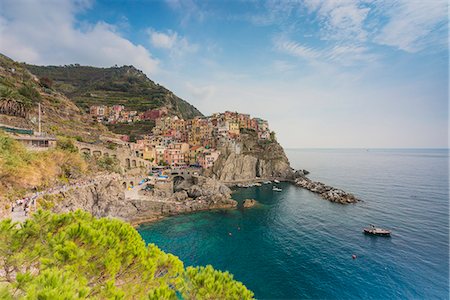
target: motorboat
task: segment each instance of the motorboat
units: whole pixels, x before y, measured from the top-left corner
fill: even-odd
[[[275,191],[281,192],[283,190],[275,186],[274,185],[272,190]]]
[[[280,181],[275,179],[274,182],[276,183],[280,183]]]
[[[386,229],[380,228],[378,228],[371,224],[369,227],[363,229],[364,234],[380,236],[389,236],[391,235],[391,231]]]

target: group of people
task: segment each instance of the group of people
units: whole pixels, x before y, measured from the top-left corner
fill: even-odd
[[[21,207],[23,206],[24,215],[26,216],[29,214],[30,210],[30,206],[35,205],[35,202],[37,198],[38,197],[34,196],[32,197],[27,197],[20,199],[18,199],[13,203],[11,208],[12,212],[19,207]]]

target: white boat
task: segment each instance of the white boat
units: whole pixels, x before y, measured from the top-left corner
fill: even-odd
[[[258,186],[258,187],[262,186],[261,183],[255,183],[254,186]]]
[[[273,181],[276,183],[280,183],[280,181],[276,180]]]
[[[262,183],[266,184],[270,184],[272,182],[270,181],[265,181]]]
[[[272,190],[274,191],[278,191],[279,192],[283,190],[275,186],[274,185]]]
[[[362,229],[365,234],[381,236],[390,236],[391,232],[391,231],[386,229],[380,228],[378,228],[371,224],[370,227]]]

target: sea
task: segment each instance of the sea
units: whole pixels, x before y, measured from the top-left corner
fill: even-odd
[[[449,299],[449,149],[287,149],[286,153],[294,169],[308,169],[311,178],[355,194],[362,201],[356,204],[344,205],[329,202],[318,195],[288,183],[275,184],[283,190],[278,192],[272,190],[272,184],[249,188],[239,188],[234,191],[233,198],[239,201],[249,198],[256,199],[259,203],[255,208],[204,212],[171,217],[155,223],[140,226],[138,230],[146,242],[156,244],[163,250],[174,254],[184,261],[186,266],[211,265],[215,268],[232,273],[235,279],[242,282],[253,291],[257,299]],[[379,237],[363,235],[362,229],[370,224],[392,230],[392,237]]]

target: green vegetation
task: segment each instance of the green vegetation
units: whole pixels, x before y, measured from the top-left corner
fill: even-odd
[[[133,138],[137,136],[149,134],[155,125],[155,122],[151,120],[147,120],[145,121],[140,121],[132,123],[106,124],[107,128],[113,132],[118,134],[122,134],[129,135],[131,140],[133,140]]]
[[[111,172],[120,173],[121,171],[119,161],[115,158],[107,156],[103,156],[94,160],[96,160],[96,163],[101,170],[105,170]]]
[[[184,118],[190,118],[203,115],[197,109],[162,86],[147,78],[143,72],[131,66],[100,68],[85,66],[76,65],[56,66],[46,66],[24,65],[30,72],[40,77],[50,80],[54,89],[63,93],[71,99],[78,106],[86,111],[91,105],[123,105],[130,110],[144,111],[151,109],[163,107],[167,107],[171,113],[178,115]]]
[[[41,102],[42,112],[42,125],[45,132],[57,135],[72,136],[80,136],[84,141],[91,142],[96,142],[100,140],[99,136],[112,136],[112,133],[102,124],[94,123],[93,119],[87,114],[83,114],[77,106],[65,96],[58,92],[53,87],[53,80],[45,76],[41,76],[39,80],[26,69],[23,64],[16,62],[5,56],[0,54],[0,123],[8,124],[23,128],[32,128],[36,129],[36,123],[38,115],[37,104]]]
[[[88,166],[85,160],[77,153],[72,152],[65,149],[57,149],[41,152],[28,151],[22,144],[4,134],[0,133],[0,194],[5,195],[9,198],[17,197],[27,189],[48,187],[58,182],[65,182],[69,178],[77,178],[83,176],[88,170]]]
[[[147,246],[136,230],[128,224],[118,220],[105,218],[97,219],[87,213],[79,211],[63,214],[54,214],[39,210],[30,217],[24,224],[18,225],[8,220],[0,221],[0,256],[2,263],[0,269],[0,298],[6,299],[165,299],[251,299],[254,295],[243,284],[234,280],[231,274],[214,270],[211,266],[203,267],[189,267],[185,269],[182,262],[175,256],[165,253],[152,244]]]
[[[10,68],[15,70],[14,73],[15,77],[11,78],[6,76],[0,76],[0,113],[16,116],[25,117],[32,107],[42,100],[39,92],[37,88],[38,86],[35,82],[28,80],[28,76],[17,76],[20,74],[29,73],[18,65],[12,63]],[[0,56],[0,60],[4,57]]]
[[[83,157],[75,146],[72,139],[65,137],[58,137],[56,149],[41,152],[29,151],[19,142],[0,132],[0,195],[13,199],[21,196],[31,189],[43,189],[59,183],[66,183],[71,179],[75,179],[100,171],[104,171],[120,173],[121,171],[119,163],[117,159],[110,157],[104,157],[97,158],[93,156],[87,156]]]

